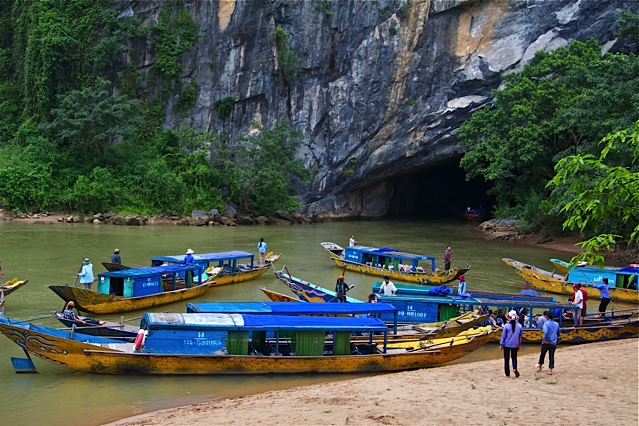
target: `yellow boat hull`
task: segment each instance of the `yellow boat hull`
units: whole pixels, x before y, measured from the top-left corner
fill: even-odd
[[[432,351],[419,350],[414,352],[400,351],[383,354],[336,356],[282,356],[272,357],[268,356],[202,355],[165,355],[123,352],[118,350],[66,339],[0,322],[0,331],[17,344],[41,359],[76,370],[95,373],[118,374],[189,374],[193,375],[293,373],[337,373],[390,372],[435,367],[460,358],[479,348],[493,339],[492,332],[474,338],[463,344],[448,346]]]
[[[280,258],[281,254],[275,255],[269,253],[266,258],[266,263],[261,266],[255,266],[252,270],[245,272],[240,272],[233,274],[219,274],[215,276],[215,282],[210,286],[217,286],[242,282],[256,278],[262,275]]]
[[[458,279],[459,276],[465,274],[471,267],[461,268],[455,268],[448,271],[420,272],[403,272],[386,269],[358,263],[349,262],[335,256],[330,257],[338,267],[344,269],[355,272],[378,276],[382,277],[388,275],[392,280],[429,285],[439,285],[448,283]]]
[[[19,281],[17,277],[9,281],[4,283],[5,284],[0,285],[0,289],[4,294],[5,296],[10,294],[14,291],[20,288],[28,283],[28,280],[20,280]]]
[[[87,312],[100,315],[133,311],[148,309],[153,307],[190,299],[200,296],[207,290],[212,282],[206,283],[190,288],[165,292],[147,296],[129,298],[118,296],[107,295],[77,287],[63,286],[51,286],[49,287],[65,301],[74,301],[76,309],[80,311]]]
[[[510,259],[501,259],[512,268],[514,272],[524,278],[526,282],[536,289],[553,293],[571,295],[574,293],[573,288],[573,283],[566,282],[563,275],[557,274],[550,272]],[[639,290],[610,287],[609,289],[611,300],[633,303],[639,303]],[[600,298],[600,291],[589,285],[585,285],[589,298]]]

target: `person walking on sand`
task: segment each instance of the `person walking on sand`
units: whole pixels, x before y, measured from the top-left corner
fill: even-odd
[[[541,351],[538,363],[536,367],[538,371],[542,371],[546,353],[549,353],[549,370],[547,374],[552,375],[554,367],[554,356],[559,336],[559,324],[553,320],[554,316],[552,311],[549,310],[544,312],[544,316],[546,320],[543,325],[543,330],[544,334],[542,340]]]
[[[444,267],[445,271],[449,271],[451,266],[452,258],[452,252],[451,247],[452,246],[448,245],[444,255]]]
[[[117,247],[114,251],[114,252],[111,257],[111,263],[120,264],[121,264],[120,250]]]
[[[267,245],[264,241],[264,238],[261,238],[260,241],[257,246],[258,251],[259,255],[259,262],[260,266],[265,264],[266,255]]]
[[[510,361],[512,358],[512,366],[516,379],[520,376],[517,366],[517,355],[519,348],[520,350],[523,335],[522,333],[523,329],[521,325],[518,321],[518,316],[516,311],[512,310],[505,316],[510,323],[504,325],[500,342],[500,350],[503,351],[504,361],[504,372],[506,377],[510,377]]]
[[[94,280],[93,271],[93,266],[88,258],[84,258],[83,263],[81,270],[78,274],[80,278],[80,283],[84,285],[85,290],[91,290],[91,286]]]
[[[595,318],[605,317],[605,313],[608,305],[610,302],[610,296],[608,284],[608,278],[603,278],[601,284],[593,284],[593,287],[600,291],[600,304],[598,309],[599,313]]]

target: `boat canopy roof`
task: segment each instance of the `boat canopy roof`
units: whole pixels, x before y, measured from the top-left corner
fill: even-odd
[[[299,315],[308,314],[358,314],[381,313],[394,313],[398,309],[389,304],[383,303],[320,303],[298,302],[205,302],[201,303],[187,303],[187,312],[207,313],[261,313],[284,314],[288,315],[295,314]]]
[[[250,258],[254,258],[254,253],[243,251],[230,251],[228,252],[217,252],[209,253],[193,254],[195,261],[209,261],[207,262],[221,261],[234,260]],[[171,262],[183,263],[186,255],[177,255],[175,256],[157,256],[152,258],[152,261]]]
[[[182,273],[185,271],[199,271],[203,267],[196,265],[188,265],[181,264],[177,265],[159,266],[152,267],[132,268],[102,273],[98,274],[99,277],[120,277],[118,278],[134,277],[138,278],[140,277],[153,276],[177,273]]]
[[[145,313],[142,322],[143,326],[150,330],[155,329],[180,329],[220,331],[249,331],[253,330],[268,331],[346,331],[383,332],[388,331],[387,325],[377,317],[338,317],[316,316],[270,315],[211,313]]]
[[[390,248],[374,248],[362,246],[350,246],[345,250],[352,251],[357,251],[365,253],[372,255],[381,255],[387,257],[413,261],[417,262],[421,260],[429,260],[433,262],[435,261],[435,257],[431,256],[420,255],[403,252]]]
[[[456,305],[486,305],[492,307],[511,307],[515,306],[520,308],[527,307],[533,309],[533,308],[572,310],[576,309],[575,305],[568,303],[563,303],[537,299],[532,298],[526,299],[503,299],[483,298],[480,296],[475,297],[443,296],[429,296],[409,295],[403,296],[399,295],[391,296],[380,295],[380,300],[386,303],[392,304],[394,300],[406,302],[408,301],[438,303],[440,304],[445,303]]]

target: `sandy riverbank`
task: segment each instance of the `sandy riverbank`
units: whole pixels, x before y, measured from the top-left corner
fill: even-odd
[[[538,354],[520,356],[519,362],[520,378],[504,378],[502,360],[492,360],[454,365],[295,388],[159,411],[115,422],[109,426],[188,425],[252,425],[405,425],[528,425],[532,424],[611,425],[636,425],[639,421],[639,359],[639,339],[631,339],[557,348],[555,374],[551,376],[535,370]]]

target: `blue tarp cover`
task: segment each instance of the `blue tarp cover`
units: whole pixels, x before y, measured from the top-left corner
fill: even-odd
[[[143,321],[149,329],[167,329],[214,330],[253,330],[276,331],[282,330],[301,331],[361,331],[365,332],[376,331],[388,331],[386,324],[377,317],[338,317],[316,316],[271,315],[232,314],[210,313],[188,313],[184,314],[164,313],[145,313]]]
[[[236,260],[241,259],[253,258],[255,254],[245,251],[231,251],[227,252],[217,252],[209,253],[193,254],[195,261],[201,260],[205,260],[209,262],[218,261]],[[177,255],[175,256],[161,256],[153,257],[151,261],[173,262],[182,263],[186,255]]]
[[[448,287],[444,286],[439,286],[435,287],[432,287],[428,292],[429,295],[436,296],[446,296],[451,293],[451,291]]]
[[[361,314],[391,312],[396,312],[397,310],[393,305],[382,303],[363,303],[351,304],[329,303],[287,302],[204,302],[202,303],[191,303],[187,304],[187,312],[210,313],[258,313],[289,314]]]
[[[167,266],[148,267],[140,268],[132,268],[123,270],[101,273],[97,275],[100,277],[104,276],[109,277],[119,277],[121,278],[132,277],[153,276],[176,273],[182,273],[188,270],[197,271],[201,269],[201,266],[193,265],[189,266],[185,265],[169,265]]]

